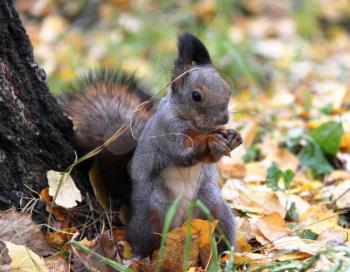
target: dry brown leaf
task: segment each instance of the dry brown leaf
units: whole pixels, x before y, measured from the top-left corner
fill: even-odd
[[[217,164],[222,177],[227,178],[236,178],[241,179],[245,177],[246,175],[246,168],[244,164],[234,163],[230,163],[230,161],[222,160]]]
[[[261,232],[268,240],[272,242],[288,235],[290,232],[283,219],[280,214],[275,212],[275,213],[270,214],[262,217],[256,222],[256,224],[258,228]]]
[[[48,269],[48,272],[66,272],[70,270],[68,262],[66,258],[63,254],[58,254],[51,257],[45,258],[44,260],[45,264]]]
[[[88,245],[91,250],[101,255],[114,261],[121,262],[121,258],[119,254],[117,243],[113,239],[110,231],[106,231],[98,237],[93,240],[95,241],[83,241],[86,246]],[[74,271],[85,268],[93,270],[97,269],[102,272],[111,272],[115,270],[108,265],[102,265],[99,260],[87,253],[81,251],[77,249],[72,250],[73,254],[73,261],[72,259],[73,264],[72,269]]]
[[[168,233],[166,246],[164,248],[164,256],[160,264],[161,270],[170,271],[182,271],[182,269],[184,258],[184,252],[186,232],[185,233],[183,227],[179,227],[172,230]],[[195,266],[199,259],[199,247],[198,243],[199,237],[197,232],[197,235],[191,235],[191,246],[190,251],[189,262],[188,267]],[[152,259],[154,260],[152,264],[153,270],[146,270],[149,271],[153,271],[156,264],[156,261],[159,257],[159,253],[157,250],[153,255]]]
[[[79,231],[75,228],[64,228],[62,229],[57,231],[51,232],[46,233],[45,238],[45,239],[50,246],[55,248],[59,248],[60,249],[65,247],[72,237],[74,233],[78,232]]]
[[[277,258],[277,260],[281,261],[296,260],[303,260],[308,258],[313,255],[303,252],[290,252],[292,253],[288,253],[280,255]]]
[[[347,240],[347,236],[348,236],[346,231],[342,229],[338,228],[336,229],[330,229],[325,231],[321,233],[317,239],[320,243],[330,246],[334,246],[344,244]]]
[[[52,208],[52,202],[53,198],[49,195],[49,188],[46,188],[42,190],[39,195],[41,200],[43,200],[46,204],[46,210],[54,216],[56,220],[63,222],[64,225],[68,225],[69,221],[69,219],[71,216],[71,212],[67,209],[63,207],[56,205],[55,204]]]
[[[210,238],[213,234],[218,222],[216,221],[210,222],[206,220],[197,219],[193,219],[191,223],[192,227],[191,228],[191,235],[194,236],[198,236],[198,244],[200,256],[201,261],[204,266],[206,266],[210,259],[211,253],[211,249]],[[182,230],[186,236],[187,224],[182,225]]]
[[[230,179],[226,181],[221,191],[224,198],[231,203],[233,208],[245,212],[260,214],[269,214],[274,212],[278,212],[284,218],[286,211],[285,207],[285,203],[281,203],[279,198],[277,194],[264,186],[247,185],[239,180]]]
[[[14,209],[10,209],[8,211],[0,213],[0,241],[9,241],[18,245],[24,244],[30,249],[41,256],[46,256],[52,254],[53,250],[48,246],[45,240],[40,226],[34,223],[31,218],[31,215],[26,213],[18,212]]]
[[[336,185],[331,192],[332,196],[333,195],[332,199],[336,200],[336,206],[340,209],[349,208],[350,206],[350,179],[345,181],[344,181]]]
[[[346,152],[350,152],[350,133],[345,133],[344,135],[343,133],[340,144],[340,149],[345,152],[346,150]]]
[[[191,222],[191,243],[189,261],[188,267],[196,267],[200,257],[203,267],[205,267],[210,258],[210,240],[211,234],[215,229],[217,222],[211,222],[199,219],[193,219]],[[161,270],[168,271],[182,271],[182,269],[184,258],[184,251],[187,228],[187,223],[185,223],[180,227],[174,228],[168,233],[166,246],[164,248],[163,258],[160,264]],[[154,271],[157,264],[157,260],[159,259],[159,249],[153,253],[152,260],[142,259],[138,264],[138,271]]]

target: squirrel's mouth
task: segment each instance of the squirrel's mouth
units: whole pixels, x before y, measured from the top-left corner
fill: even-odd
[[[195,122],[195,124],[197,128],[200,132],[204,134],[208,134],[213,133],[225,127],[226,126],[220,125],[209,125],[209,121],[208,123],[199,122]]]

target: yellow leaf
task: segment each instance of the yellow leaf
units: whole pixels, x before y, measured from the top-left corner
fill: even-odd
[[[311,206],[308,210],[299,217],[299,222],[315,233],[320,234],[324,231],[333,228],[338,227],[337,223],[338,221],[338,215],[336,214],[332,211],[328,209],[325,205],[322,205],[318,204],[320,205],[315,205]]]
[[[344,135],[343,133],[340,144],[340,149],[344,151],[350,152],[350,133],[345,133]]]
[[[80,192],[70,175],[66,176],[63,180],[62,184],[60,184],[63,173],[54,171],[48,171],[47,175],[49,186],[49,193],[53,198],[57,194],[55,201],[56,204],[65,208],[71,208],[76,206],[78,202],[82,202],[82,197]]]
[[[198,237],[198,241],[199,253],[201,261],[205,266],[210,260],[211,253],[212,247],[211,249],[210,239],[213,235],[215,229],[218,222],[216,221],[210,222],[206,220],[198,219],[194,219],[191,223],[192,227],[191,228],[191,235],[194,236]],[[186,235],[187,229],[187,225],[185,222],[181,228],[184,234],[185,235]]]
[[[283,254],[277,257],[278,260],[280,261],[297,260],[301,259],[303,260],[308,258],[312,255],[311,254],[303,252],[290,252],[292,253]]]
[[[45,265],[43,258],[41,257],[36,254],[31,250],[22,245],[17,245],[10,242],[4,242],[8,250],[8,253],[12,261],[11,260],[10,267],[11,271],[34,272],[40,271],[44,272],[48,271],[46,266]]]
[[[250,244],[248,244],[244,236],[243,232],[238,230],[236,234],[236,251],[241,253],[246,252],[251,252],[252,248]]]
[[[307,125],[307,126],[309,130],[313,130],[320,126],[322,123],[323,122],[313,120],[313,121],[308,122]]]
[[[96,198],[99,203],[103,208],[108,209],[109,205],[109,195],[104,185],[99,166],[96,162],[94,162],[89,172],[89,179],[95,194]]]
[[[258,228],[265,237],[269,240],[273,242],[273,241],[281,238],[282,237],[287,236],[290,232],[283,219],[280,214],[275,212],[275,213],[270,214],[262,217],[257,221],[257,226]]]

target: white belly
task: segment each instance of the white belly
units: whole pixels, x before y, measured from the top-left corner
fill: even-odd
[[[203,168],[203,163],[198,163],[194,165],[189,167],[169,167],[162,171],[162,176],[164,181],[171,195],[174,199],[182,195],[185,199],[192,200],[195,196],[196,191],[199,187],[202,172]]]
[[[196,199],[198,190],[199,188],[203,173],[203,163],[198,163],[190,167],[169,167],[162,171],[162,175],[165,185],[169,191],[169,195],[175,200],[177,197],[182,196],[182,200],[177,210],[176,215],[173,221],[172,227],[176,227],[182,225],[189,215],[187,214],[189,201]]]

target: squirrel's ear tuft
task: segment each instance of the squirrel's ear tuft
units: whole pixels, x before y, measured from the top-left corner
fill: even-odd
[[[187,65],[191,65],[194,61],[195,64],[200,65],[211,64],[211,60],[207,49],[205,46],[197,37],[190,33],[185,33],[180,35],[178,39],[178,48],[179,54],[177,59],[174,64],[177,66]]]

